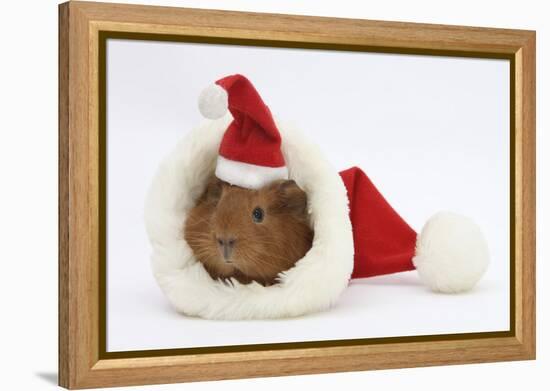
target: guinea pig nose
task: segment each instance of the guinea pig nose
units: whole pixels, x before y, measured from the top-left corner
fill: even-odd
[[[226,246],[232,247],[235,245],[236,241],[237,240],[233,237],[218,237],[216,238],[218,245],[222,246]]]
[[[231,255],[233,251],[233,249],[235,245],[236,239],[233,237],[217,237],[217,242],[220,248],[220,252],[222,253],[223,257],[226,262],[230,262]]]

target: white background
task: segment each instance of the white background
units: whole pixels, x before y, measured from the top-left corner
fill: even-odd
[[[41,389],[54,388],[57,363],[57,50],[57,12],[55,0],[2,3],[2,14],[5,18],[0,26],[3,54],[0,66],[0,96],[2,100],[0,158],[2,178],[1,209],[2,222],[3,270],[1,303],[3,308],[3,321],[1,325],[3,377],[0,381],[6,389]],[[548,244],[543,239],[548,237],[548,216],[549,178],[544,169],[548,164],[549,139],[547,134],[548,114],[542,109],[548,106],[548,79],[544,71],[548,66],[548,27],[544,22],[548,15],[543,2],[479,1],[442,2],[432,1],[390,1],[367,4],[351,1],[240,1],[172,1],[164,0],[145,3],[288,13],[486,26],[536,29],[538,42],[537,65],[537,101],[539,110],[537,115],[538,213],[537,273],[538,279],[537,295],[538,357],[537,361],[381,371],[202,383],[136,388],[141,389],[170,389],[207,390],[223,387],[227,390],[340,387],[352,388],[425,390],[508,389],[541,389],[540,382],[548,382],[549,348],[547,335],[549,307],[543,303],[548,295]]]
[[[180,43],[109,40],[107,47],[107,281],[107,351],[116,351],[303,341],[509,330],[509,62],[504,60],[245,47]],[[152,278],[149,262],[150,246],[146,236],[143,215],[144,199],[159,162],[173,149],[177,141],[203,121],[196,106],[200,90],[220,77],[237,72],[249,76],[276,117],[292,122],[322,149],[324,154],[339,171],[354,165],[362,167],[388,200],[418,232],[429,217],[443,208],[467,215],[479,223],[488,240],[492,262],[486,275],[472,292],[456,295],[437,295],[422,287],[416,272],[352,282],[332,311],[293,319],[237,322],[208,321],[175,315]]]

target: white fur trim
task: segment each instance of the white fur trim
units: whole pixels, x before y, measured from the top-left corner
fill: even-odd
[[[471,219],[449,212],[439,212],[426,223],[417,239],[416,252],[413,262],[418,271],[421,280],[433,290],[441,292],[452,293],[470,290],[482,277],[489,264],[489,250],[485,239],[479,227]]]
[[[200,94],[198,103],[200,112],[205,118],[212,119],[218,119],[223,117],[226,113],[228,109],[228,94],[226,90],[217,84],[212,84],[204,89]]]
[[[216,165],[219,145],[224,132],[232,118],[228,113],[222,120],[209,121],[189,134],[161,164],[151,186],[145,205],[146,228],[153,248],[152,265],[155,278],[172,305],[179,311],[188,315],[214,319],[252,319],[290,317],[325,310],[333,304],[347,285],[353,268],[353,243],[351,223],[348,217],[348,201],[345,187],[338,173],[325,159],[316,145],[308,142],[296,131],[282,124],[276,124],[283,138],[282,151],[291,177],[308,195],[308,208],[315,234],[312,249],[291,269],[280,275],[280,283],[269,287],[264,287],[256,283],[244,285],[234,281],[233,287],[211,279],[201,263],[197,262],[190,248],[183,238],[182,230],[186,216],[204,189],[207,177],[213,173]]]
[[[219,179],[234,185],[250,189],[258,189],[276,180],[283,179],[288,179],[288,170],[286,166],[280,167],[270,167],[262,166],[240,162],[227,159],[222,156],[218,156],[215,174]]]

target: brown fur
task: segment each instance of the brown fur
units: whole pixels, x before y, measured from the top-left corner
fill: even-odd
[[[279,273],[289,269],[308,252],[312,245],[313,233],[308,224],[307,211],[307,195],[292,181],[277,181],[258,190],[250,190],[230,185],[213,177],[195,206],[190,212],[184,226],[184,238],[192,249],[196,257],[203,265],[213,279],[223,279],[234,278],[243,284],[255,281],[266,286],[274,284]],[[254,222],[253,212],[258,206],[264,210],[263,222]],[[224,247],[219,243],[231,243],[229,259],[223,259]]]

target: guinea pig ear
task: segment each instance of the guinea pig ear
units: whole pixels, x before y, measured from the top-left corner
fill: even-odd
[[[225,183],[216,177],[212,177],[209,181],[205,190],[203,197],[205,201],[209,202],[213,202],[217,203],[221,197]]]
[[[276,196],[275,198],[277,207],[293,213],[300,216],[306,214],[307,202],[307,194],[298,186],[294,180],[283,180],[285,181],[280,181],[274,184]]]

